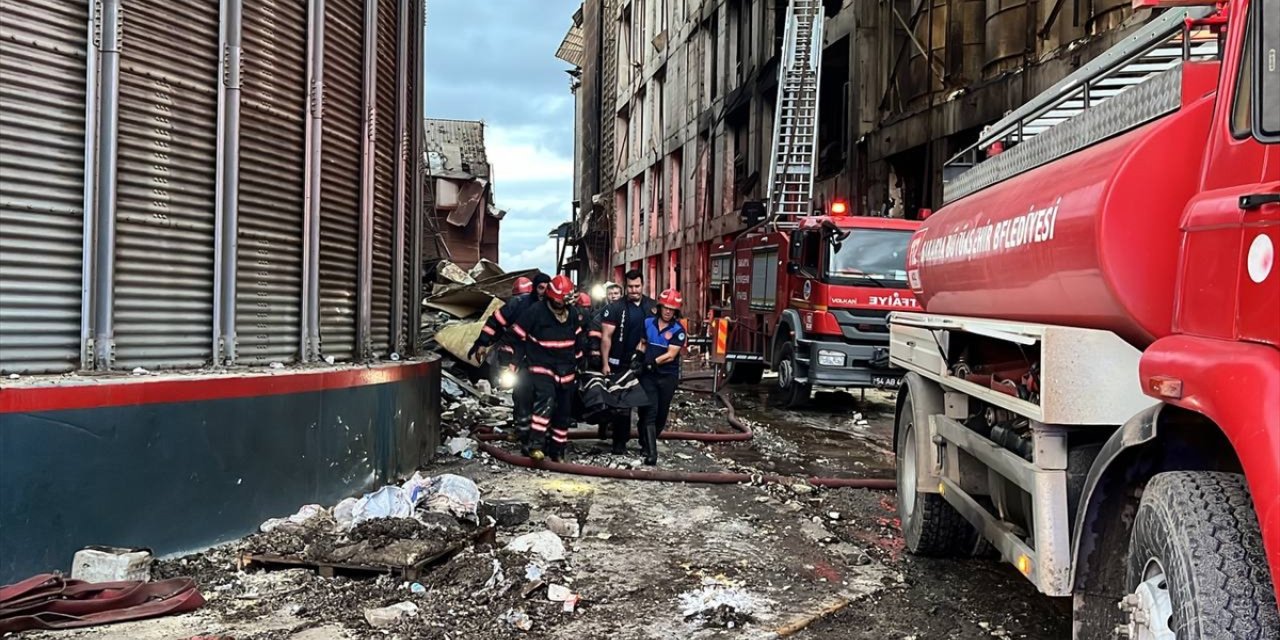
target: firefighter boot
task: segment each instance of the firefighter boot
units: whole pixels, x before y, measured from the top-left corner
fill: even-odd
[[[545,431],[530,430],[528,440],[523,450],[527,456],[536,461],[540,461],[544,459],[545,455],[544,450],[546,449],[545,440]]]
[[[643,463],[647,466],[656,466],[657,462],[657,432],[655,420],[650,419],[640,426],[639,433],[639,437],[642,453],[644,458]]]

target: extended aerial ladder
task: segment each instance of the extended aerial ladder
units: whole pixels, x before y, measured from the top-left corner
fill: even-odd
[[[779,62],[779,75],[767,196],[767,221],[780,229],[795,229],[799,218],[810,213],[817,148],[819,75],[821,66],[823,22],[823,8],[821,0],[791,0],[787,10],[783,45]]]

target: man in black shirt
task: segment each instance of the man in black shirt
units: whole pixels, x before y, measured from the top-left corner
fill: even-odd
[[[654,301],[643,293],[644,285],[642,272],[636,268],[625,274],[625,298],[606,307],[601,317],[602,335],[601,341],[602,363],[602,373],[614,379],[627,372],[636,353],[636,349],[645,335],[645,319],[652,315],[655,306]],[[620,410],[611,424],[613,439],[612,451],[616,454],[626,454],[626,444],[630,434],[631,410]]]

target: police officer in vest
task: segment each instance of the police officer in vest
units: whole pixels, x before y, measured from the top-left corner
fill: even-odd
[[[657,313],[644,321],[645,335],[638,348],[638,367],[641,371],[641,384],[649,397],[651,405],[639,408],[639,434],[645,465],[657,465],[657,438],[666,428],[670,407],[680,376],[680,361],[681,351],[686,342],[685,329],[678,319],[683,298],[678,290],[671,288],[663,291],[659,297]]]
[[[601,341],[602,363],[602,373],[615,380],[631,367],[637,348],[644,336],[644,321],[653,314],[654,301],[643,294],[644,284],[641,270],[633,269],[625,274],[625,297],[606,307],[601,318],[602,337]],[[630,435],[630,410],[619,410],[611,425],[613,440],[612,453],[625,454],[627,441]]]

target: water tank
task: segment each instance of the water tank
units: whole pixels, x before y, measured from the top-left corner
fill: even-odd
[[[1089,19],[1089,3],[1084,0],[1065,0],[1061,2],[1051,1],[1038,3],[1036,28],[1037,32],[1044,31],[1040,43],[1040,54],[1044,55],[1059,49],[1084,36]]]
[[[948,204],[926,220],[913,238],[907,262],[911,284],[927,313],[990,318],[1110,330],[1140,348],[1170,332],[1180,243],[1179,220],[1198,183],[1199,166],[1212,112],[1212,98],[1205,98],[1181,111],[1016,176]]]
[[[985,41],[986,58],[984,66],[984,75],[990,77],[1021,66],[1024,54],[1028,51],[1029,38],[1035,27],[1031,21],[1036,2],[1032,0],[986,0]]]
[[[949,17],[948,40],[948,59],[950,73],[960,76],[952,85],[969,84],[981,79],[985,58],[985,32],[986,0],[963,0],[952,3]]]
[[[919,47],[914,43],[910,44],[907,72],[909,77],[902,85],[903,98],[907,103],[908,111],[927,106],[929,94],[943,90],[943,82],[938,75],[947,75],[947,52],[949,4],[947,0],[928,0],[928,6],[922,9],[923,13],[915,26],[913,33]],[[932,61],[926,58],[920,47],[931,51]]]

